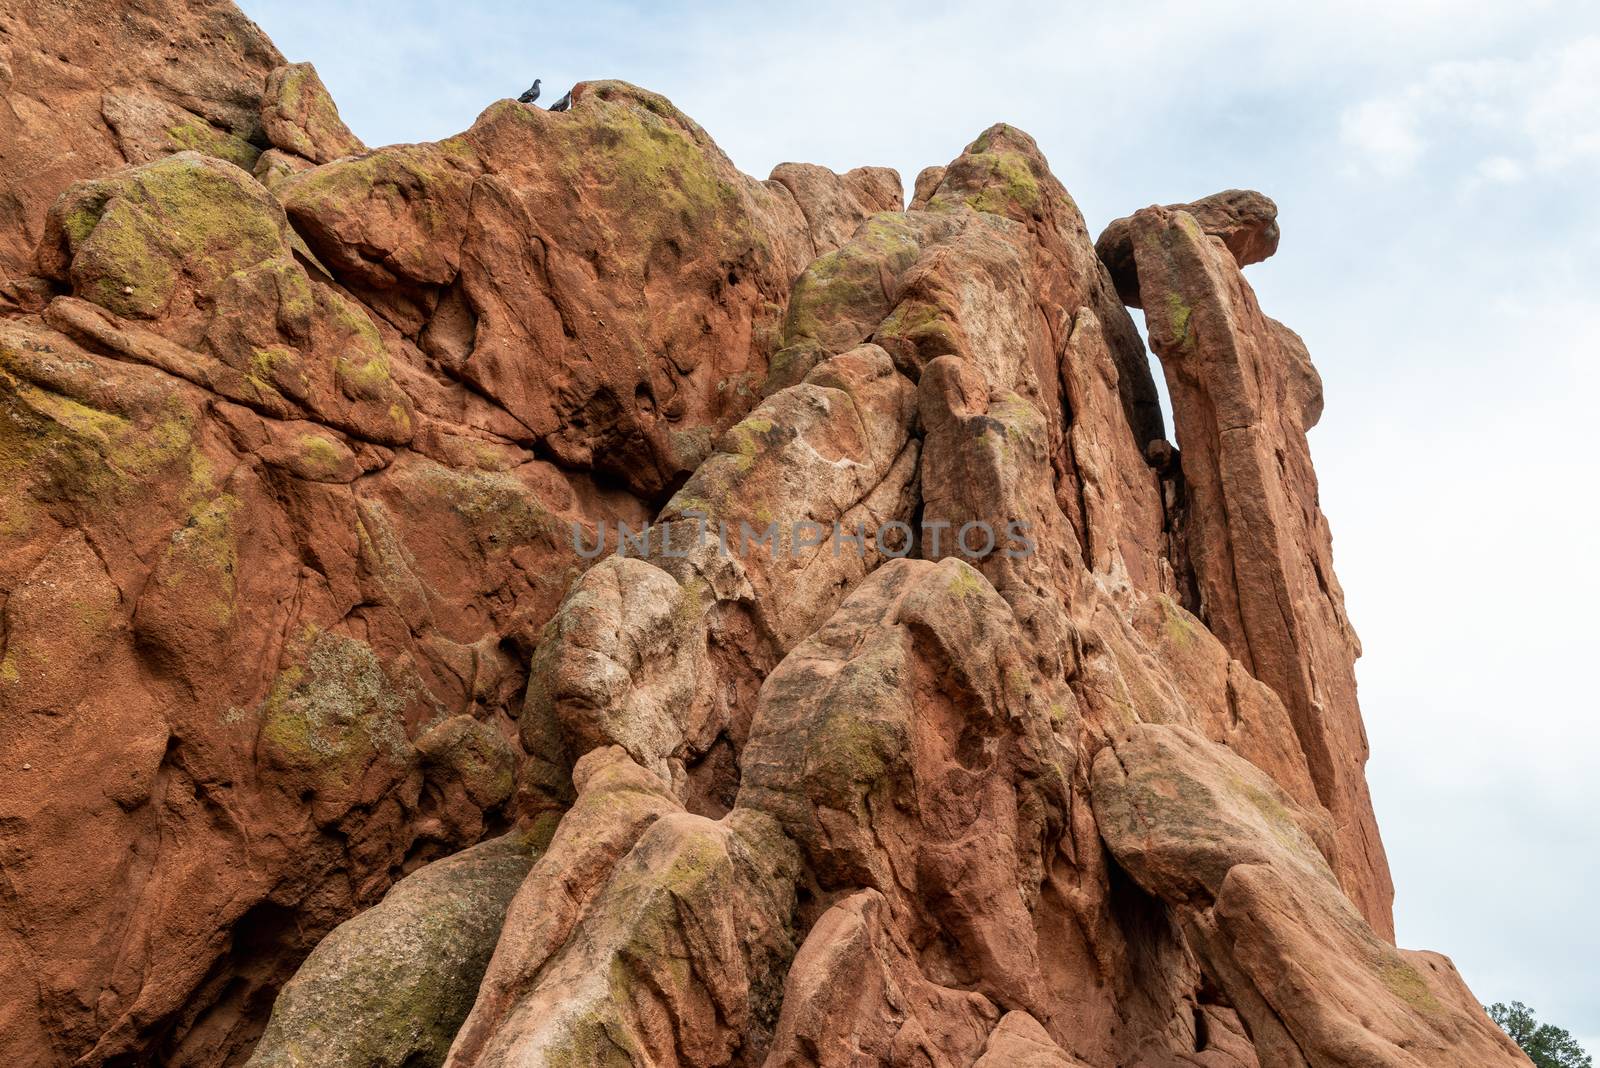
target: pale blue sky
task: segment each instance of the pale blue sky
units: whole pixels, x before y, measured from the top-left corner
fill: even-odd
[[[1484,1001],[1520,998],[1600,1052],[1600,923],[1594,903],[1600,867],[1600,705],[1593,676],[1600,657],[1599,510],[1590,430],[1600,359],[1600,6],[1572,3],[1469,4],[1432,0],[1306,4],[799,4],[546,4],[242,0],[290,59],[314,61],[353,129],[371,144],[432,139],[463,130],[486,104],[543,77],[546,103],[581,78],[620,77],[664,93],[697,119],[744,170],[761,177],[782,160],[896,166],[907,186],[921,166],[946,162],[981,129],[1000,119],[1032,132],[1088,218],[1091,231],[1146,203],[1185,200],[1231,186],[1257,187],[1278,200],[1284,241],[1277,257],[1248,271],[1266,310],[1303,334],[1326,382],[1327,414],[1311,439],[1351,614],[1367,648],[1359,674],[1373,758],[1368,770],[1396,878],[1400,943],[1449,952]]]

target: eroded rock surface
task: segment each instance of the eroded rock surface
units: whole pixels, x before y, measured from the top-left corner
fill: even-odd
[[[557,114],[502,100],[459,137],[432,144],[391,147],[293,175],[278,186],[285,207],[316,256],[400,332],[415,339],[434,367],[493,405],[508,434],[572,467],[602,472],[652,496],[682,480],[708,453],[714,436],[753,407],[794,274],[886,198],[868,174],[799,186],[804,202],[781,181],[759,182],[738,172],[699,126],[661,97],[618,81],[574,86],[570,110]]]
[[[0,13],[0,588],[0,960],[0,1053],[20,1068],[111,1065],[494,1066],[1242,1068],[1521,1064],[1445,958],[1393,947],[1389,878],[1366,786],[1354,656],[1305,435],[1323,413],[1320,383],[1300,338],[1262,312],[1239,270],[1277,248],[1273,203],[1240,191],[1118,219],[1096,244],[1032,138],[1001,123],[916,179],[910,207],[892,170],[783,164],[764,182],[741,174],[704,131],[662,97],[619,81],[579,83],[561,114],[500,100],[456,138],[366,150],[307,64],[288,64],[232,6],[198,1],[114,13],[38,4]],[[1128,303],[1141,306],[1173,400],[1173,447]]]
[[[265,43],[261,66],[230,99],[253,145],[275,145],[287,171],[253,177],[247,160],[167,145],[133,166],[38,171],[6,194],[46,200],[29,226],[27,299],[0,317],[0,465],[6,485],[0,534],[0,688],[8,959],[24,962],[0,1003],[4,1049],[22,1064],[94,1063],[157,1055],[168,1064],[238,1063],[260,1034],[277,991],[323,935],[378,900],[396,879],[513,823],[515,785],[530,762],[518,731],[532,651],[574,578],[586,568],[571,531],[645,524],[661,501],[629,491],[541,439],[436,353],[456,321],[448,308],[421,334],[394,325],[404,284],[386,299],[358,267],[368,246],[342,251],[324,231],[292,221],[277,190],[334,169],[337,194],[364,201],[394,187],[348,165],[359,152],[308,67],[285,67]],[[499,175],[488,185],[513,198],[582,170],[595,141],[633,186],[610,179],[578,223],[588,236],[530,235],[524,248],[581,265],[591,297],[625,318],[637,294],[595,287],[589,256],[635,222],[667,165],[705,177],[708,210],[733,212],[744,245],[713,257],[721,274],[652,272],[650,317],[669,307],[703,354],[723,351],[699,333],[712,320],[741,336],[755,382],[766,374],[756,319],[779,320],[789,284],[817,247],[791,192],[738,176],[704,136],[657,98],[619,86],[567,116],[578,133],[540,148],[538,174]],[[759,398],[709,379],[703,405],[670,420],[696,457]],[[886,196],[874,172],[817,183],[810,208],[839,228]],[[663,248],[704,249],[686,200],[648,220]],[[769,311],[721,298],[747,256],[765,257]],[[553,353],[572,342],[559,318],[533,316],[516,329]],[[560,371],[522,361],[515,389],[564,397]],[[509,103],[491,108],[477,128],[489,139],[497,121],[529,125]],[[730,799],[737,780],[707,789]],[[490,235],[461,216],[462,234]]]
[[[130,6],[115,0],[8,2],[0,6],[0,119],[0,281],[0,309],[32,271],[34,249],[42,236],[46,211],[68,184],[124,165],[142,163],[173,152],[193,149],[249,169],[266,146],[260,111],[264,80],[283,60],[269,39],[228,0],[162,0]]]
[[[324,938],[277,998],[273,1017],[248,1064],[254,1068],[299,1068],[306,1065],[400,1066],[441,1061],[475,1000],[483,975],[498,940],[507,908],[537,858],[538,846],[526,832],[512,832],[421,868],[396,884],[379,904],[348,921]]]
[[[1435,1064],[1512,1065],[1524,1063],[1520,1050],[1473,1005],[1450,993],[1452,974],[1423,958],[1398,951],[1361,919],[1326,861],[1332,842],[1326,814],[1303,810],[1255,767],[1226,749],[1181,728],[1148,724],[1130,727],[1112,739],[1093,764],[1093,790],[1096,819],[1112,853],[1141,886],[1175,908],[1196,951],[1242,1018],[1263,1065],[1371,1064],[1409,1067]]]
[[[1354,661],[1361,651],[1332,568],[1331,537],[1317,500],[1317,484],[1305,435],[1322,414],[1321,383],[1298,336],[1263,313],[1220,238],[1207,235],[1187,212],[1151,208],[1134,216],[1135,245],[1152,346],[1162,360],[1174,406],[1184,481],[1188,491],[1187,540],[1202,618],[1237,660],[1284,700],[1321,801],[1334,818],[1339,849],[1334,864],[1350,896],[1380,933],[1392,937],[1391,902],[1394,894],[1363,772],[1368,750],[1355,693]]]
[[[1266,260],[1276,252],[1281,234],[1276,221],[1277,206],[1271,199],[1256,191],[1232,189],[1205,197],[1191,203],[1167,205],[1167,211],[1183,211],[1194,219],[1204,233],[1221,239],[1240,267]],[[1096,251],[1109,270],[1120,296],[1130,306],[1143,307],[1135,248],[1135,220],[1131,216],[1113,220],[1096,241]]]

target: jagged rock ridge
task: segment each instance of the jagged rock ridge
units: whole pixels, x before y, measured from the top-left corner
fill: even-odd
[[[1443,958],[1393,947],[1389,876],[1366,787],[1354,656],[1304,434],[1321,416],[1320,384],[1300,339],[1262,313],[1239,268],[1277,249],[1272,202],[1241,190],[1118,219],[1096,243],[1031,138],[1002,124],[917,180],[909,209],[893,171],[783,165],[764,183],[739,173],[701,129],[663,98],[620,82],[582,82],[564,114],[498,101],[457,138],[367,151],[306,64],[289,65],[229,4],[156,2],[75,24],[49,4],[0,13],[0,473],[1,949],[14,978],[0,995],[0,1048],[16,1065],[474,1065],[1391,1066],[1525,1064]],[[1146,352],[1124,304],[1141,306],[1173,400],[1176,447],[1166,439]],[[1023,525],[1033,552],[968,552],[960,532]],[[726,554],[696,533],[771,525],[775,545]],[[632,554],[579,551],[622,526],[643,532]]]

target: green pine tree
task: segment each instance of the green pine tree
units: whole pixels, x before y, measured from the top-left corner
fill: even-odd
[[[1533,1011],[1519,1001],[1508,1005],[1501,1003],[1488,1006],[1486,1010],[1491,1019],[1503,1029],[1529,1057],[1537,1068],[1592,1068],[1592,1060],[1566,1030],[1538,1021]]]

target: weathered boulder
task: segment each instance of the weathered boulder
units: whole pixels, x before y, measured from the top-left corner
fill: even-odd
[[[868,888],[845,898],[819,917],[796,955],[784,985],[782,1009],[765,1068],[844,1068],[862,1063],[889,1064],[919,1063],[936,1066],[967,1064],[984,1043],[1000,1011],[981,993],[940,985],[921,975],[915,950],[891,919],[889,903],[880,892]]]
[[[939,562],[892,560],[873,573],[818,632],[791,652],[765,682],[744,756],[739,806],[771,813],[803,850],[811,876],[824,892],[868,888],[881,894],[898,936],[925,948],[920,964],[930,978],[948,987],[977,991],[996,1004],[1048,1013],[1042,942],[1034,916],[1064,823],[1074,759],[1065,709],[1049,683],[1030,669],[1009,609],[977,571],[956,559]],[[959,1049],[942,1053],[959,1064]]]
[[[847,243],[813,260],[794,281],[776,353],[772,357],[762,393],[770,394],[801,381],[817,363],[866,343],[896,304],[902,279],[926,249],[960,230],[957,222],[920,213],[893,213],[874,214]]]
[[[700,518],[706,523],[706,539],[729,544],[750,579],[759,619],[782,653],[816,628],[853,584],[890,555],[903,555],[910,549],[908,535],[892,544],[878,544],[879,533],[905,535],[915,506],[918,447],[912,436],[914,389],[880,348],[864,344],[814,366],[800,383],[774,393],[718,441],[716,449],[663,508],[660,522]]]
[[[974,1063],[974,1068],[1081,1068],[1083,1063],[1066,1055],[1038,1022],[1026,1013],[1019,1011],[1008,1013],[990,1035],[982,1056]]]
[[[1208,975],[1237,1008],[1263,1067],[1333,1064],[1418,1067],[1437,1064],[1526,1065],[1526,1060],[1508,1037],[1456,993],[1441,999],[1434,990],[1450,990],[1450,973],[1438,963],[1419,958],[1429,977],[1363,920],[1341,888],[1326,860],[1332,834],[1325,814],[1305,811],[1249,762],[1181,727],[1137,725],[1112,738],[1093,762],[1093,797],[1097,823],[1115,857],[1138,883],[1177,911]]]
[[[366,152],[366,147],[344,124],[331,97],[311,63],[294,63],[275,68],[267,78],[262,100],[262,130],[274,148],[316,164],[326,163],[336,158]]]
[[[1204,233],[1221,239],[1240,267],[1263,261],[1276,253],[1280,235],[1276,220],[1277,206],[1272,200],[1259,192],[1234,189],[1210,195],[1191,203],[1167,205],[1167,211],[1182,211],[1193,217]],[[1134,245],[1136,229],[1133,216],[1118,218],[1108,225],[1096,242],[1096,251],[1109,270],[1123,301],[1131,307],[1143,307]]]
[[[7,102],[0,115],[0,287],[0,312],[7,308],[6,289],[32,273],[34,249],[43,234],[45,213],[68,184],[131,163],[143,163],[172,152],[194,150],[249,168],[265,144],[260,125],[260,103],[264,77],[283,60],[270,40],[228,0],[157,0],[132,7],[114,0],[8,5],[0,12],[0,94]]]
[[[520,725],[525,747],[534,754],[524,782],[528,808],[560,807],[568,798],[567,773],[571,762],[594,750],[616,745],[667,783],[694,811],[720,815],[731,806],[736,777],[730,782],[733,745],[742,745],[749,715],[741,707],[740,673],[747,689],[756,685],[759,675],[732,658],[750,644],[741,609],[753,597],[748,582],[736,563],[678,578],[645,559],[615,555],[589,570],[576,584],[548,626],[534,657]]]
[[[497,1041],[508,1019],[522,1010],[522,1000],[532,991],[545,964],[572,939],[575,928],[620,861],[632,850],[646,830],[663,816],[681,810],[667,783],[635,763],[621,747],[606,747],[583,755],[572,770],[577,798],[559,820],[542,863],[523,882],[510,905],[504,929],[469,1015],[452,1046],[450,1054],[453,1065],[475,1065],[488,1045]]]
[[[748,411],[765,370],[791,281],[811,257],[883,200],[874,177],[835,179],[826,192],[805,186],[808,217],[787,187],[741,175],[700,128],[663,98],[618,81],[574,86],[571,109],[557,114],[505,101],[492,105],[465,134],[438,143],[390,147],[294,175],[278,185],[290,216],[322,263],[406,335],[417,336],[436,367],[482,394],[508,415],[522,437],[568,464],[616,476],[638,492],[657,495],[699,464],[716,434]]]
[[[813,255],[819,255],[848,242],[864,217],[887,211],[899,212],[904,207],[904,196],[898,174],[891,169],[879,167],[861,167],[839,175],[815,164],[785,163],[775,167],[767,181],[783,186],[794,198],[806,220],[807,228],[813,236]]]
[[[277,998],[269,1024],[248,1063],[251,1068],[386,1068],[441,1063],[476,997],[479,984],[498,939],[507,907],[538,856],[538,847],[526,834],[514,832],[429,864],[396,883],[379,903],[326,935]]]
[[[797,867],[793,849],[767,816],[739,810],[717,822],[682,811],[662,784],[616,748],[589,753],[577,767],[578,800],[512,906],[510,935],[497,952],[474,1010],[445,1063],[451,1068],[675,1063],[703,1068],[749,1059],[751,1049],[762,1047],[776,1012],[779,978],[793,952],[790,924]]]

